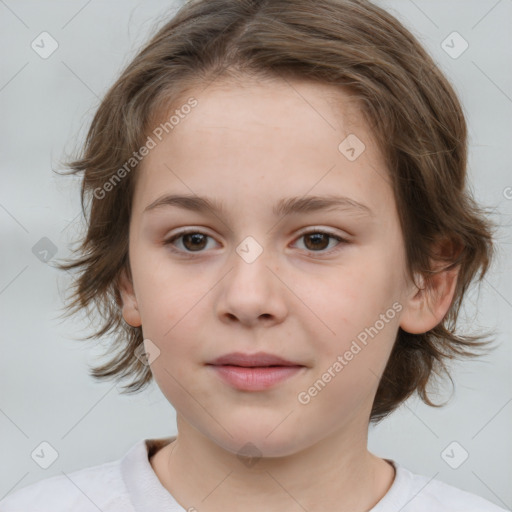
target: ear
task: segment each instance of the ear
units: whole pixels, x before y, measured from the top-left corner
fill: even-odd
[[[118,285],[122,303],[122,314],[125,321],[133,327],[140,327],[142,324],[137,301],[134,291],[131,275],[129,276],[125,268],[123,268],[118,279]]]
[[[446,269],[449,264],[437,261],[433,266],[433,274],[430,287],[425,288],[423,276],[420,276],[421,289],[414,285],[413,290],[405,305],[404,310],[401,317],[400,326],[404,331],[414,334],[419,334],[427,332],[440,324],[451,306],[455,291],[460,268],[458,265],[452,268]]]

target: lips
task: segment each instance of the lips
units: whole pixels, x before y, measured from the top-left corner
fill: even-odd
[[[252,354],[248,354],[239,352],[234,352],[219,357],[206,365],[211,371],[232,387],[241,391],[265,391],[288,379],[295,375],[299,375],[308,370],[305,366],[297,362],[291,361],[270,353],[260,352]]]
[[[243,367],[268,367],[277,366],[281,367],[286,366],[295,366],[299,367],[304,365],[296,362],[290,361],[273,354],[262,352],[251,354],[247,354],[239,352],[233,352],[235,353],[230,353],[217,358],[208,364],[218,366],[225,365]]]

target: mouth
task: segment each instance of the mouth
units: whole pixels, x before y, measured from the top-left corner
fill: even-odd
[[[223,366],[227,365],[231,366],[251,368],[297,366],[305,366],[300,363],[288,360],[273,354],[262,352],[251,354],[237,352],[233,352],[219,357],[207,364],[218,366]]]
[[[256,367],[248,367],[229,365],[209,365],[222,381],[239,390],[252,391],[262,391],[273,387],[305,370],[305,366],[278,366]]]
[[[222,381],[239,390],[252,391],[262,391],[271,388],[284,381],[300,373],[306,369],[304,365],[267,353],[248,354],[236,353],[232,353],[220,357],[210,363],[206,363]]]

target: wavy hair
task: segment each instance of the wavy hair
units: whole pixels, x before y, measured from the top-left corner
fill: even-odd
[[[234,80],[246,77],[310,80],[339,87],[355,100],[384,157],[397,206],[406,249],[407,273],[413,280],[417,274],[428,290],[437,271],[431,263],[440,261],[445,268],[460,267],[453,302],[441,323],[427,333],[411,334],[400,328],[376,394],[369,420],[378,422],[416,391],[426,404],[440,407],[431,401],[426,389],[433,376],[449,375],[445,362],[449,359],[477,356],[491,342],[479,335],[460,335],[455,327],[462,301],[471,282],[484,279],[493,255],[493,225],[473,198],[466,182],[467,152],[467,129],[462,107],[452,86],[419,42],[394,16],[366,0],[190,0],[180,9],[157,32],[125,68],[105,96],[95,114],[79,156],[65,165],[70,175],[82,173],[81,200],[86,232],[72,258],[58,265],[61,270],[74,270],[71,298],[65,307],[69,315],[82,309],[99,314],[100,326],[85,339],[109,337],[108,361],[92,368],[91,375],[98,379],[131,379],[126,392],[141,391],[153,378],[149,367],[133,355],[143,341],[142,327],[134,328],[123,321],[118,280],[123,268],[131,278],[128,254],[129,221],[137,171],[136,165],[105,194],[98,194],[142,145],[159,116],[194,87],[206,86],[216,79]],[[439,253],[439,242],[449,249]]]

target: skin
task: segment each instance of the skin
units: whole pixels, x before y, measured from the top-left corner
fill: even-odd
[[[330,86],[305,82],[247,82],[218,84],[188,92],[199,104],[147,155],[139,166],[130,229],[131,279],[123,272],[121,282],[124,320],[132,326],[142,326],[144,336],[161,351],[150,367],[156,382],[177,413],[178,438],[150,459],[154,470],[163,485],[183,507],[209,512],[225,510],[270,511],[369,510],[386,494],[394,479],[393,466],[366,449],[371,406],[399,327],[414,334],[428,331],[440,322],[452,303],[457,271],[439,273],[430,298],[406,277],[404,244],[393,194],[379,151],[350,96]],[[300,373],[266,391],[241,391],[226,384],[204,364],[233,350],[249,353],[267,351],[306,366]],[[286,196],[341,194],[368,206],[374,215],[334,210],[274,217],[271,207]],[[305,406],[296,399],[300,391],[307,391],[350,346],[356,336],[374,323],[397,302],[402,307],[351,361]],[[146,207],[165,193],[207,196],[224,203],[225,212],[195,212],[169,205],[143,213]],[[367,146],[355,161],[349,161],[337,146],[352,132]],[[249,235],[264,249],[256,260],[248,264],[235,249]],[[187,226],[210,237],[199,241],[176,238],[173,250],[164,242]],[[261,454],[254,465],[244,464],[236,454],[250,441]],[[316,240],[310,235],[324,229],[349,241]]]

